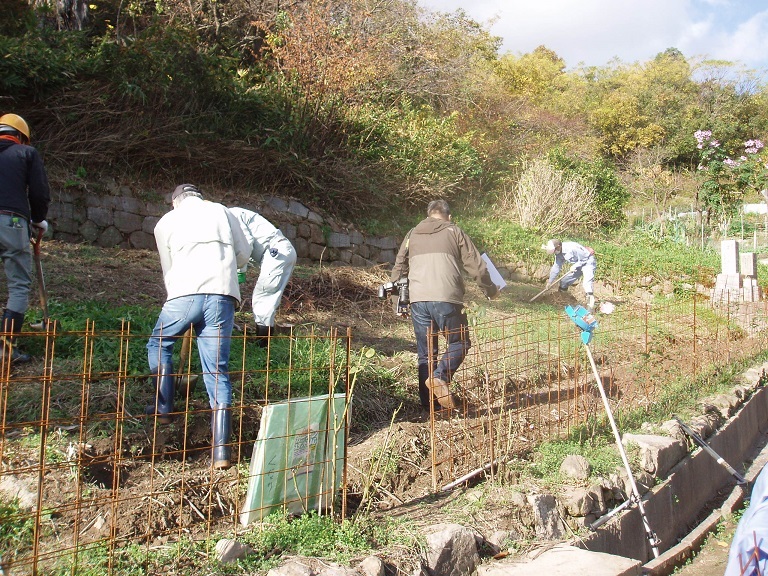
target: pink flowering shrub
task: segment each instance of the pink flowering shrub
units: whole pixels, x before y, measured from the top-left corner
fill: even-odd
[[[702,209],[706,210],[710,218],[714,214],[721,223],[727,221],[744,201],[747,194],[753,191],[759,192],[768,187],[768,162],[765,157],[763,141],[752,139],[744,142],[735,158],[728,154],[720,142],[712,137],[712,132],[708,130],[699,130],[694,133],[694,137],[697,141],[697,148],[701,150],[698,168],[702,181],[698,199]]]

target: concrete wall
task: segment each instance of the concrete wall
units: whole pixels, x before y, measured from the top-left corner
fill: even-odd
[[[109,180],[103,180],[96,186],[98,193],[83,185],[53,190],[48,219],[53,237],[64,241],[79,242],[83,241],[104,247],[118,247],[156,250],[153,231],[157,222],[170,208],[167,194],[163,197]],[[207,199],[231,206],[236,205],[259,212],[281,230],[294,244],[300,261],[322,261],[329,264],[369,266],[394,262],[401,239],[391,236],[372,236],[361,233],[351,225],[340,222],[295,200],[272,197],[251,197],[245,202],[205,195]]]
[[[708,504],[723,490],[734,485],[733,477],[705,451],[699,450],[673,468],[669,477],[644,497],[644,507],[650,525],[661,541],[659,548],[662,552],[674,546],[700,519]],[[737,414],[714,435],[706,440],[711,447],[737,470],[742,470],[742,463],[753,457],[756,447],[763,441],[768,424],[764,415],[768,412],[768,388],[760,387]],[[652,558],[639,511],[635,508],[622,514],[578,543],[588,549],[637,559],[645,563]]]

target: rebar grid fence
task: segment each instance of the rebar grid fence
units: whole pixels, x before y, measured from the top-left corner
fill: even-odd
[[[526,312],[479,320],[469,327],[472,345],[451,386],[457,411],[437,410],[431,414],[432,482],[435,491],[456,485],[485,471],[493,477],[498,465],[511,458],[525,455],[542,442],[568,437],[575,428],[602,418],[603,404],[577,327],[564,311],[542,317],[541,313]],[[637,305],[618,305],[611,315],[595,313],[599,324],[589,345],[613,410],[626,412],[654,405],[673,383],[695,378],[705,372],[754,355],[768,348],[768,302],[735,303],[714,307],[706,300],[691,298]]]
[[[28,349],[38,352],[31,363],[12,366],[4,355],[0,363],[0,562],[4,570],[17,574],[163,573],[193,569],[187,554],[213,557],[213,545],[222,537],[233,538],[254,528],[243,524],[247,515],[265,516],[274,509],[345,513],[346,440],[349,426],[351,330],[321,334],[314,331],[271,336],[265,348],[249,333],[231,336],[232,432],[230,440],[232,467],[220,470],[211,467],[212,413],[196,353],[177,369],[175,405],[171,424],[160,424],[155,414],[145,414],[145,406],[155,406],[155,382],[147,372],[146,334],[132,334],[127,321],[119,331],[101,332],[90,321],[83,331],[58,332],[54,323],[43,333],[23,333],[20,338]],[[265,499],[266,490],[251,492],[253,486],[273,485],[279,493],[294,493],[282,506]],[[268,440],[261,433],[269,409],[285,408],[273,421]],[[262,456],[257,467],[252,466],[260,443]],[[169,554],[175,566],[171,571],[167,565]]]

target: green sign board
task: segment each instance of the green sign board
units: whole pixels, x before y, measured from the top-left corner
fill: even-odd
[[[263,410],[258,436],[253,449],[246,500],[239,519],[243,525],[262,520],[276,509],[290,514],[299,514],[314,510],[320,511],[331,507],[334,496],[341,483],[344,460],[346,431],[349,415],[344,394],[327,394],[269,404]]]

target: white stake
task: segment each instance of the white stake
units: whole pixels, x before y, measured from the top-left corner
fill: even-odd
[[[658,558],[659,554],[658,545],[659,541],[649,524],[639,492],[623,445],[620,434],[612,414],[611,408],[596,366],[595,362],[588,344],[584,343],[596,383],[598,387],[617,445],[619,451],[626,471],[633,495],[637,503],[642,520],[647,539],[651,547],[654,558]]]

